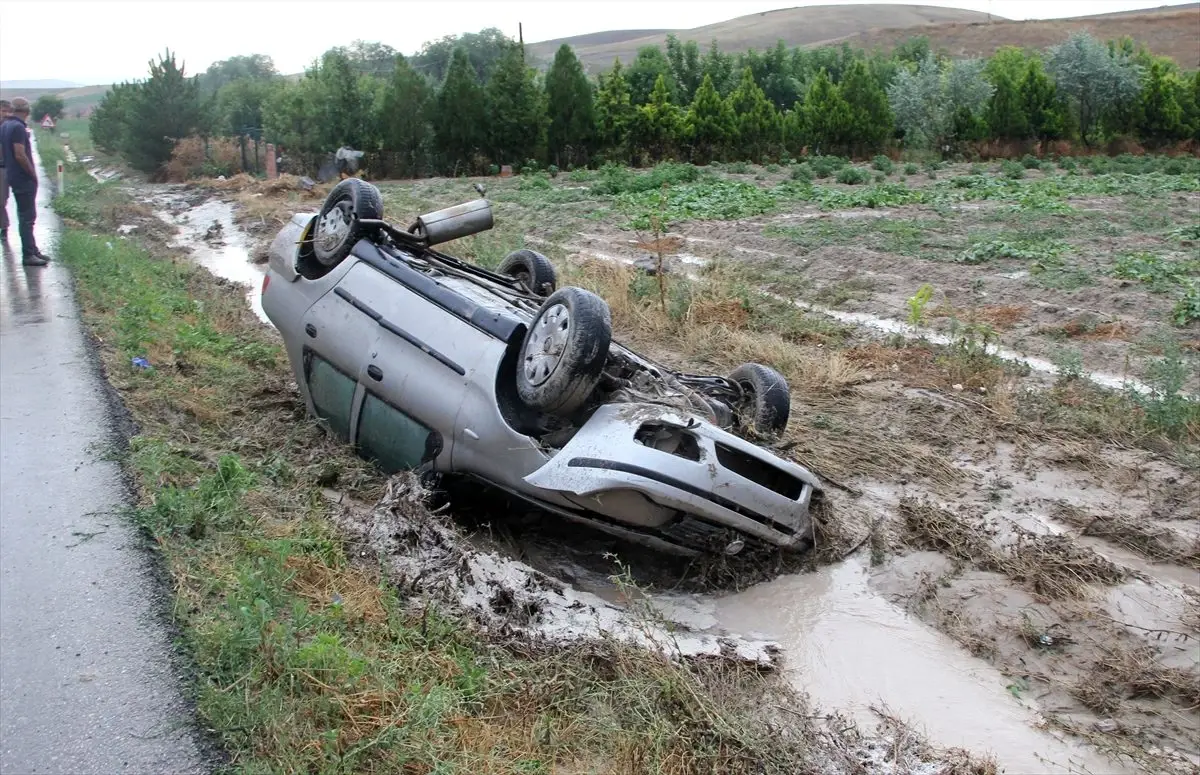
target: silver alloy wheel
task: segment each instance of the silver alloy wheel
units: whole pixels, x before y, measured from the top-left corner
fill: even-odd
[[[536,326],[529,334],[523,373],[531,385],[538,386],[544,383],[557,369],[563,358],[571,325],[570,311],[564,304],[555,304],[541,316]]]
[[[332,252],[344,240],[350,228],[350,215],[348,203],[340,203],[329,210],[320,220],[318,224],[316,239],[320,241],[324,250]]]

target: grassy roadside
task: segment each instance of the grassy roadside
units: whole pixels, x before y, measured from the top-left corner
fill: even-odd
[[[104,368],[138,426],[126,462],[139,494],[131,514],[160,551],[173,583],[174,613],[198,678],[194,691],[202,723],[216,733],[231,757],[230,771],[253,773],[294,772],[820,772],[812,746],[814,734],[804,712],[772,713],[772,724],[764,723],[766,682],[755,673],[731,668],[675,665],[647,652],[606,644],[551,652],[484,641],[450,611],[430,610],[388,588],[374,569],[354,563],[327,518],[326,486],[372,502],[383,483],[376,472],[306,422],[278,341],[228,288],[200,269],[110,232],[122,209],[136,210],[115,185],[95,183],[78,165],[68,165],[67,192],[54,203],[68,221],[56,253],[72,271],[84,321],[97,341]],[[38,146],[45,164],[55,164],[55,146],[43,135]],[[800,709],[785,696],[772,703]],[[151,364],[146,370],[132,364],[139,356]]]

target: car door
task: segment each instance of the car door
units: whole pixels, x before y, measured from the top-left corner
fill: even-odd
[[[352,443],[355,418],[361,399],[360,384],[364,381],[366,364],[375,334],[375,324],[344,301],[336,292],[345,278],[361,270],[357,265],[352,267],[305,311],[302,318],[303,336],[303,371],[306,384],[317,417],[325,421],[341,440]]]
[[[449,470],[456,419],[481,356],[487,352],[488,335],[455,314],[366,263],[358,263],[336,287],[334,294],[343,307],[372,326],[359,379],[362,387],[361,410],[356,406],[355,439],[362,451],[380,461],[384,467],[409,468],[435,459],[438,470]]]

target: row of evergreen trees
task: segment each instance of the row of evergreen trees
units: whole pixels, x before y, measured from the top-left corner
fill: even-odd
[[[191,135],[260,133],[293,154],[322,153],[343,145],[390,154],[393,175],[480,172],[490,166],[536,160],[564,167],[606,160],[641,163],[672,157],[703,163],[714,160],[766,161],[807,151],[868,157],[893,145],[938,149],[976,141],[1078,140],[1090,144],[1115,136],[1128,136],[1152,147],[1200,136],[1200,72],[1183,73],[1172,60],[1154,56],[1127,40],[1103,43],[1081,33],[1040,55],[1009,47],[984,60],[954,60],[932,51],[924,38],[913,38],[887,56],[841,47],[809,50],[784,47],[733,55],[669,37],[665,48],[644,47],[628,67],[618,61],[593,82],[567,44],[562,46],[542,76],[521,47],[492,29],[435,42],[410,59],[381,44],[361,42],[326,52],[298,81],[281,78],[265,56],[239,57],[216,64],[198,78],[187,79],[170,54],[152,65],[149,80],[113,87],[92,118],[93,136],[102,147],[124,153],[134,165],[150,171],[167,160],[171,139]]]

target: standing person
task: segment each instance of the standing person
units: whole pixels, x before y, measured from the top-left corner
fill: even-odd
[[[5,174],[3,155],[0,153],[0,241],[6,241],[9,222],[7,207],[9,196],[9,192]],[[0,126],[11,116],[11,103],[7,100],[0,100]]]
[[[23,264],[29,266],[44,266],[50,261],[37,247],[34,235],[34,225],[36,218],[36,198],[38,186],[38,178],[32,155],[31,136],[26,123],[30,113],[30,105],[27,99],[16,97],[11,102],[12,115],[0,125],[0,153],[4,161],[6,181],[17,204],[20,237],[22,245]]]

